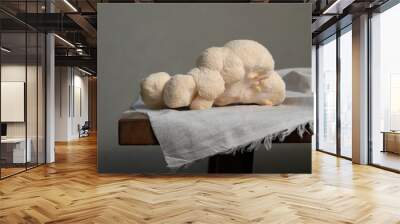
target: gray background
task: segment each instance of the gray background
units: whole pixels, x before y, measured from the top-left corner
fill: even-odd
[[[228,41],[236,39],[251,39],[260,42],[270,50],[276,62],[276,69],[292,67],[311,67],[311,4],[240,4],[236,3],[210,4],[153,4],[149,3],[141,4],[114,4],[104,3],[98,5],[98,171],[103,172],[144,172],[161,171],[162,155],[158,146],[118,146],[118,121],[122,112],[129,108],[132,102],[138,97],[140,81],[150,73],[164,71],[171,74],[185,73],[195,66],[195,60],[202,50],[212,46],[221,46]]]

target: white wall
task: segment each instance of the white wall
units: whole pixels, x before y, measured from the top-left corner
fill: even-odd
[[[19,82],[26,82],[25,78],[26,72],[25,68],[26,70],[25,64],[23,65],[14,64],[10,64],[8,65],[2,65],[1,68],[1,81],[4,82],[16,81]],[[24,137],[25,135],[25,123],[23,122],[10,122],[12,123],[7,123],[7,133],[8,137]],[[32,69],[35,69],[31,66],[27,66],[28,74],[32,74]],[[4,110],[7,108],[2,108],[0,109]],[[35,73],[36,75],[36,70]]]
[[[56,67],[55,97],[55,141],[67,141],[79,138],[78,128],[78,124],[81,125],[88,120],[88,77],[75,68],[69,67]],[[81,113],[79,109],[79,104],[81,107]]]
[[[44,95],[45,91],[44,86],[44,76],[41,66],[37,67],[31,65],[25,66],[25,64],[3,64],[1,67],[1,82],[11,81],[24,82],[26,86],[26,107],[22,108],[22,112],[26,113],[26,121],[22,122],[7,122],[7,137],[12,138],[24,138],[26,135],[31,145],[32,156],[34,163],[37,157],[39,163],[44,163],[45,138],[44,101],[45,97]],[[40,156],[35,157],[37,152]],[[7,110],[7,108],[0,108],[3,110]],[[6,95],[1,97],[7,97]]]
[[[11,64],[9,65],[2,65],[1,68],[1,80],[4,81],[18,81],[25,82],[26,69],[25,65]],[[13,122],[11,123],[7,123],[7,137],[25,137],[25,122]],[[28,71],[32,69],[32,67],[27,67]],[[32,72],[28,72],[29,75]],[[2,108],[3,111],[6,108]]]
[[[11,64],[6,65],[1,65],[1,76],[2,74],[1,81],[5,82],[10,81],[26,82],[25,77],[27,73],[28,83],[29,87],[36,86],[36,66],[29,66],[25,67],[25,65]],[[28,129],[32,127],[32,130],[36,130],[36,113],[32,113],[32,111],[36,111],[36,88],[27,88],[27,98],[28,96],[27,103],[29,108],[27,113],[28,125]],[[7,129],[7,133],[8,137],[25,137],[25,122],[8,122]],[[28,138],[30,133],[31,133],[29,129],[28,131]],[[3,111],[7,108],[2,108]]]
[[[78,76],[75,72],[74,79],[74,93],[72,94],[76,94],[73,96],[74,102],[74,107],[72,110],[72,116],[71,125],[72,129],[71,130],[71,134],[73,138],[78,138],[79,136],[78,129],[78,125],[83,125],[85,121],[88,121],[88,77],[86,76],[81,76],[82,72],[81,74],[80,72]],[[78,99],[80,93],[80,98],[79,100],[79,97]],[[78,92],[79,90],[80,92],[79,94]],[[81,109],[81,111],[78,110]]]
[[[69,95],[68,96],[69,91],[70,77],[69,72],[69,68],[65,67],[56,67],[55,70],[55,141],[67,141],[69,138],[68,134],[69,132],[69,126],[68,122],[69,118]]]

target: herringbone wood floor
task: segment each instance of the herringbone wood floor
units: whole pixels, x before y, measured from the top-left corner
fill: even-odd
[[[400,175],[375,168],[366,166],[353,165],[348,161],[318,152],[313,152],[313,175],[244,175],[212,176],[165,176],[105,175],[96,173],[96,139],[92,137],[80,141],[57,145],[57,163],[43,166],[19,175],[0,181],[0,223],[159,223],[311,223],[400,223]]]

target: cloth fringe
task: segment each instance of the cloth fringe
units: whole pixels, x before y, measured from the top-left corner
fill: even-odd
[[[227,151],[222,154],[231,154],[235,155],[238,152],[249,152],[257,150],[260,146],[264,146],[266,150],[270,150],[272,147],[272,141],[276,139],[277,137],[281,142],[285,141],[283,140],[294,131],[297,130],[297,133],[302,139],[305,132],[312,134],[309,130],[314,130],[313,127],[313,123],[314,122],[311,121],[304,123],[283,131],[269,135],[257,140],[250,142],[234,147]],[[178,170],[186,168],[190,166],[197,161],[193,161],[193,162],[188,163],[180,167],[169,167],[172,172],[177,172]],[[307,130],[307,126],[309,127]]]
[[[289,129],[269,135],[257,140],[243,144],[240,145],[232,148],[224,153],[225,154],[235,154],[238,152],[249,152],[253,151],[257,149],[261,146],[264,146],[266,150],[270,150],[272,147],[272,141],[276,139],[277,139],[281,142],[283,142],[286,137],[296,130],[297,130],[297,133],[302,139],[305,132],[306,132],[311,134],[309,130],[313,130],[313,123],[314,122],[310,121],[305,123],[304,123]],[[309,127],[307,130],[307,126]]]

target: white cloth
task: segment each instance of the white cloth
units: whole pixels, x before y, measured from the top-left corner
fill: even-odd
[[[272,140],[277,137],[282,141],[287,135],[296,130],[301,137],[307,125],[312,125],[313,117],[313,97],[309,90],[303,90],[299,91],[300,88],[305,88],[304,79],[311,81],[310,73],[294,69],[289,73],[285,68],[284,81],[287,74],[295,76],[297,72],[300,77],[289,80],[296,80],[296,82],[301,83],[300,87],[293,83],[287,86],[294,86],[298,92],[288,90],[286,100],[282,105],[276,106],[242,105],[219,107],[215,107],[204,110],[177,110],[171,109],[153,110],[145,108],[141,100],[137,101],[132,107],[135,111],[143,112],[148,115],[154,132],[157,138],[164,155],[168,167],[173,168],[177,168],[191,163],[197,160],[221,153],[232,153],[238,150],[254,150],[263,144],[266,149],[270,149]],[[304,82],[299,82],[300,78]]]

